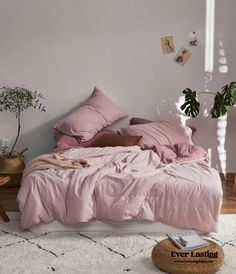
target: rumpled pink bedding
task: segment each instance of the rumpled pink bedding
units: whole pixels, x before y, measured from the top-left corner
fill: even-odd
[[[53,169],[64,169],[62,170],[69,169],[79,169],[88,167],[89,165],[87,161],[83,159],[78,158],[76,159],[71,159],[63,155],[57,154],[43,154],[39,156],[30,161],[26,166],[23,173],[23,177],[25,177],[30,173],[34,171],[44,170]]]
[[[217,231],[217,224],[222,202],[222,191],[221,182],[217,171],[213,169],[202,159],[181,164],[163,164],[157,154],[151,150],[142,150],[137,146],[133,147],[123,147],[87,148],[71,149],[64,153],[65,157],[86,159],[89,163],[90,167],[78,170],[61,170],[35,171],[26,176],[17,197],[21,214],[21,229],[27,229],[41,222],[49,223],[55,220],[67,224],[77,224],[81,222],[87,222],[93,219],[107,220],[116,222],[130,219],[158,221],[180,228],[194,229],[207,232]]]
[[[206,151],[201,147],[196,145],[192,145],[184,143],[180,143],[179,145],[178,143],[173,145],[156,145],[152,147],[152,150],[156,152],[159,156],[162,162],[167,164],[172,163],[181,163],[193,161],[200,159],[204,160],[208,162],[208,155]]]

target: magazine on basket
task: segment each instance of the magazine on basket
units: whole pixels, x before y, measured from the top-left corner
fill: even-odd
[[[197,249],[208,246],[209,244],[209,242],[204,239],[195,232],[189,231],[185,231],[187,232],[182,232],[168,233],[166,234],[174,244],[178,247],[183,250],[192,250]]]

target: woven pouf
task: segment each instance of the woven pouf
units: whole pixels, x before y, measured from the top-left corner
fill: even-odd
[[[210,245],[206,247],[189,251],[185,251],[178,248],[172,243],[170,239],[166,239],[155,245],[152,251],[152,259],[156,267],[170,274],[196,274],[194,273],[209,274],[214,273],[218,271],[222,265],[224,261],[224,254],[223,250],[219,245],[212,241],[208,240],[210,243]]]

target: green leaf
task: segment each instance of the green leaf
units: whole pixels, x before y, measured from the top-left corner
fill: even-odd
[[[232,82],[228,85],[226,85],[222,87],[222,93],[221,93],[223,97],[223,101],[225,106],[233,106],[235,103],[236,86],[236,82]]]
[[[226,94],[225,92],[224,99],[224,105],[229,106],[233,106],[235,104],[235,100],[234,95],[232,92],[227,92]]]
[[[4,86],[5,87],[0,88],[0,111],[8,111],[14,114],[17,119],[18,127],[18,131],[15,140],[11,149],[7,154],[8,155],[12,155],[17,152],[13,151],[16,144],[18,140],[20,132],[21,116],[22,112],[23,112],[27,109],[31,108],[36,110],[45,112],[45,107],[41,101],[45,99],[44,98],[40,92],[36,91],[32,91],[27,89],[23,87],[16,87],[12,88]]]
[[[231,82],[230,84],[230,88],[234,98],[234,104],[236,104],[236,82]]]
[[[200,108],[200,104],[197,99],[197,95],[196,91],[193,91],[189,88],[185,88],[187,89],[183,90],[183,94],[185,94],[185,101],[183,105],[181,106],[181,110],[183,110],[187,116],[193,117],[193,118],[197,116],[199,114]]]
[[[215,96],[214,100],[214,104],[210,112],[211,112],[212,119],[213,118],[219,118],[221,116],[225,115],[227,113],[229,106],[225,105],[224,100],[225,100],[224,96],[225,95],[219,92],[217,92],[217,94]]]

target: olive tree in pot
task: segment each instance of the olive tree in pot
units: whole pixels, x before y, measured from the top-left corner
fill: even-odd
[[[45,112],[45,107],[42,102],[44,99],[43,95],[37,91],[32,91],[27,89],[23,87],[16,87],[12,88],[8,87],[2,87],[0,90],[0,111],[8,111],[15,115],[17,122],[17,132],[12,145],[10,148],[6,147],[1,147],[0,154],[0,177],[11,176],[11,181],[7,186],[16,186],[20,184],[21,179],[23,170],[25,166],[24,161],[24,154],[28,148],[25,148],[20,151],[15,151],[15,147],[19,138],[21,131],[21,116],[24,111],[31,108],[34,110]]]

